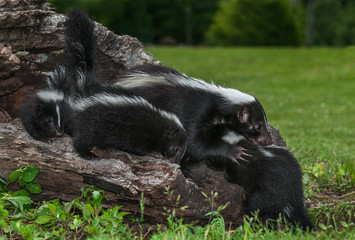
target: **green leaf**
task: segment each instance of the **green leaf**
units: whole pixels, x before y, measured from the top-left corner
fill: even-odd
[[[97,208],[100,208],[101,204],[101,202],[104,196],[103,195],[100,191],[96,191],[96,190],[92,192],[93,202],[92,200],[93,205]]]
[[[20,187],[22,187],[26,185],[26,182],[21,178],[19,178],[18,183]]]
[[[25,190],[22,189],[13,193],[13,196],[28,196],[29,198],[29,193]]]
[[[20,209],[20,211],[23,211],[23,206],[25,205],[32,204],[33,202],[30,197],[26,196],[14,196],[10,201],[14,206]]]
[[[74,201],[72,201],[70,202],[65,204],[64,208],[63,209],[64,212],[68,215],[69,215],[72,208],[74,204]]]
[[[43,216],[39,216],[36,220],[35,222],[38,224],[41,224],[39,225],[45,224],[54,219],[55,219],[55,217],[47,215],[41,215]]]
[[[100,191],[96,191],[96,190],[92,192],[93,199],[96,200],[100,198],[101,196],[101,195]]]
[[[26,182],[28,183],[33,181],[36,176],[39,172],[37,168],[32,166],[26,166],[23,170],[22,179]]]
[[[52,214],[56,216],[58,212],[57,210],[57,206],[49,202],[47,202],[48,207]]]
[[[73,229],[77,230],[83,222],[80,218],[76,217],[75,218],[73,221],[73,223],[70,223],[69,226],[71,230],[75,230]]]
[[[0,177],[0,184],[4,184],[4,185],[8,184],[8,183],[4,178]]]
[[[25,187],[30,193],[32,193],[37,194],[41,192],[41,188],[39,184],[35,179],[34,181],[26,184]]]
[[[93,215],[94,217],[94,210],[91,204],[86,204],[82,205],[83,218],[86,220],[88,220],[92,218]]]
[[[8,217],[9,214],[7,210],[2,207],[4,206],[1,206],[0,211],[0,219],[4,219]]]
[[[19,170],[16,170],[9,175],[9,178],[10,182],[14,182],[15,181],[20,177],[22,173],[22,169],[17,169]]]
[[[0,192],[6,192],[7,188],[7,185],[8,183],[4,178],[0,177]]]

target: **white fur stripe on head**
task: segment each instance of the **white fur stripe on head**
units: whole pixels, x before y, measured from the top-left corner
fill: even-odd
[[[36,93],[39,98],[44,101],[62,101],[64,99],[64,95],[63,93],[58,91],[45,90],[41,90]]]
[[[60,109],[57,103],[56,105],[57,119],[58,123],[58,127],[62,126],[61,125],[61,124],[60,121],[61,123],[60,118],[61,118],[60,113]]]
[[[228,131],[227,134],[222,137],[222,140],[229,144],[236,144],[240,141],[245,139],[242,135],[236,134],[236,133],[232,131]]]
[[[169,120],[174,122],[181,127],[183,127],[180,121],[175,114],[167,112],[163,110],[157,108],[143,98],[136,96],[130,97],[114,94],[100,93],[89,97],[80,99],[76,101],[71,101],[70,103],[72,108],[78,111],[84,111],[88,108],[93,106],[103,104],[101,105],[109,106],[113,105],[114,106],[132,106],[145,107],[150,109],[156,112],[165,118]]]

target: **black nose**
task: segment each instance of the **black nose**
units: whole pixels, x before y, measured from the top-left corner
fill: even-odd
[[[168,148],[170,149],[164,153],[164,157],[167,158],[171,158],[179,154],[181,150],[181,148],[179,147],[170,147],[172,148]]]
[[[179,147],[175,147],[174,152],[176,153],[173,155],[177,155],[181,152],[181,148]]]

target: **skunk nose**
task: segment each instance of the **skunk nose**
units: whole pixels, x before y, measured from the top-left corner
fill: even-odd
[[[167,151],[163,154],[164,158],[171,158],[179,154],[181,150],[181,148],[179,147],[171,147],[167,150],[169,151]]]
[[[63,136],[64,132],[62,131],[56,130],[55,133],[57,137],[59,137]]]

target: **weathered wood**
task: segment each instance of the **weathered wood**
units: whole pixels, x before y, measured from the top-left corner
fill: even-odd
[[[21,125],[17,120],[15,125],[11,124],[0,124],[0,176],[7,178],[12,171],[27,165],[36,166],[39,170],[38,180],[42,188],[42,194],[31,196],[36,200],[45,200],[57,198],[67,201],[74,199],[80,195],[80,188],[91,184],[106,190],[106,206],[123,205],[123,209],[134,213],[140,211],[139,204],[142,192],[144,193],[145,211],[146,218],[155,223],[161,221],[166,217],[161,213],[165,213],[164,207],[171,207],[171,199],[164,193],[168,185],[173,193],[173,203],[179,194],[182,196],[178,206],[188,206],[187,210],[178,212],[186,221],[197,220],[203,222],[207,220],[205,214],[211,211],[211,206],[200,192],[204,192],[209,196],[213,190],[219,194],[215,202],[215,208],[223,204],[230,203],[223,212],[226,221],[236,223],[240,221],[242,216],[243,189],[236,185],[226,182],[223,177],[223,173],[210,170],[202,165],[204,176],[197,180],[198,184],[185,178],[181,172],[179,166],[168,161],[147,156],[143,157],[118,151],[112,152],[97,151],[101,159],[93,160],[87,160],[80,157],[73,151],[70,137],[64,137],[50,143],[33,140],[28,134],[21,129]]]
[[[64,32],[64,23],[66,19],[65,15],[55,13],[49,6],[47,0],[32,0],[28,1],[20,0],[5,0],[0,2],[0,107],[7,111],[12,117],[16,117],[20,106],[37,90],[42,87],[44,79],[48,71],[52,71],[57,66],[63,62]],[[95,33],[97,37],[98,48],[95,75],[102,81],[113,81],[118,74],[122,71],[144,63],[158,63],[152,56],[144,52],[142,44],[135,38],[125,35],[118,36],[100,24],[96,23]]]

